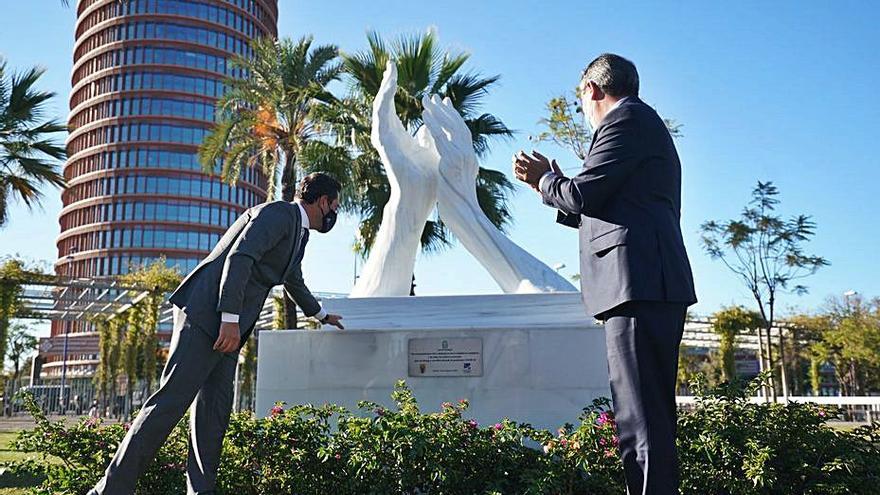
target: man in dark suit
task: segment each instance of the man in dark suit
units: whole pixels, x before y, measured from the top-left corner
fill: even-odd
[[[301,262],[310,229],[325,233],[335,225],[340,184],[327,174],[315,173],[302,179],[296,202],[275,201],[251,208],[237,219],[206,258],[186,277],[170,298],[174,306],[174,325],[169,357],[163,372],[159,390],[149,398],[134,421],[102,478],[91,493],[102,495],[134,494],[136,481],[185,412],[190,407],[190,442],[187,470],[188,494],[214,493],[222,443],[232,407],[234,377],[239,351],[251,332],[272,287],[283,283],[286,292],[303,310],[306,315],[342,329],[341,316],[326,313],[304,283]]]
[[[539,192],[546,204],[558,210],[557,222],[580,229],[582,293],[588,312],[605,322],[610,381],[628,492],[632,495],[678,494],[679,474],[675,445],[676,425],[675,389],[679,349],[688,305],[696,302],[692,273],[680,230],[681,172],[679,159],[668,129],[655,111],[638,98],[639,80],[636,68],[630,61],[613,54],[603,54],[588,65],[578,89],[582,106],[594,132],[583,170],[571,179],[564,176],[555,162],[534,151],[532,156],[520,152],[514,159],[514,174]]]

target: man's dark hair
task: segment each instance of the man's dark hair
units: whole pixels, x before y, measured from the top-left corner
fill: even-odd
[[[301,200],[307,204],[311,204],[318,200],[321,196],[328,196],[331,201],[338,198],[339,193],[341,190],[341,185],[336,179],[329,175],[321,172],[315,172],[304,177],[300,183],[297,195]]]
[[[627,59],[615,54],[606,53],[599,56],[591,62],[583,72],[582,78],[593,82],[605,93],[614,97],[638,96],[639,90],[639,76],[635,65]]]

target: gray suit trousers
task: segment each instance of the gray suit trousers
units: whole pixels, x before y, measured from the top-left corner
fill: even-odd
[[[174,326],[169,356],[161,377],[160,387],[146,402],[131,426],[102,478],[91,493],[98,495],[128,495],[134,493],[137,479],[146,469],[167,437],[189,408],[190,412],[190,437],[187,467],[188,494],[214,493],[223,439],[229,420],[233,398],[233,386],[238,352],[224,354],[213,350],[214,339],[187,319],[183,311],[174,307]]]
[[[682,337],[687,308],[687,304],[652,302],[628,302],[604,314],[609,372],[614,410],[618,429],[619,445],[629,495],[679,495],[679,468],[676,447],[677,412],[675,398],[679,348]]]

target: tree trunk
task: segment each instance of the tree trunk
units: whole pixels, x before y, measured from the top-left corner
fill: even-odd
[[[817,358],[813,355],[810,362],[810,379],[813,396],[821,396],[821,381],[820,368],[821,364]]]
[[[770,391],[773,403],[777,401],[777,394],[774,365],[772,350],[772,335],[771,333],[772,323],[768,321],[766,329],[767,357],[767,368],[770,372]]]
[[[297,161],[296,154],[290,150],[286,150],[285,155],[285,165],[282,174],[281,182],[282,192],[282,199],[289,202],[295,199],[297,184]],[[285,293],[283,297],[284,305],[284,314],[285,328],[290,329],[294,329],[298,328],[296,305]]]
[[[763,331],[760,327],[756,329],[756,333],[758,338],[758,355],[759,373],[763,373],[765,370],[765,356],[763,342]],[[766,387],[762,385],[759,391],[763,397],[767,397],[768,396]]]
[[[784,344],[784,332],[783,328],[779,328],[779,347],[780,369],[780,376],[783,398],[786,403],[788,402],[789,392],[788,393],[787,372],[786,368],[787,366],[785,355]]]
[[[295,197],[297,185],[297,162],[296,153],[289,151],[285,151],[285,165],[283,170],[281,179],[282,195],[282,199],[285,201],[293,201]]]

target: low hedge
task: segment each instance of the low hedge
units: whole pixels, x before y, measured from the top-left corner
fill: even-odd
[[[623,477],[618,457],[616,427],[607,399],[597,400],[583,411],[577,423],[565,425],[553,433],[505,419],[483,426],[467,418],[468,401],[441,404],[438,412],[422,412],[408,387],[402,381],[391,396],[397,406],[391,410],[374,403],[363,402],[357,415],[339,406],[277,405],[262,420],[247,412],[233,415],[225,440],[217,490],[224,494],[384,494],[624,494]],[[838,411],[809,404],[750,404],[746,397],[754,390],[755,384],[745,387],[727,387],[703,393],[693,408],[679,414],[679,446],[683,494],[880,494],[880,423],[846,432],[830,428],[825,421],[838,418]],[[7,470],[42,474],[46,479],[34,494],[84,494],[100,477],[128,426],[85,419],[70,427],[49,421],[31,401],[27,401],[38,425],[34,430],[22,432],[16,442],[20,450],[44,454],[42,461],[6,465]],[[139,483],[137,494],[185,494],[186,421],[179,423]]]

